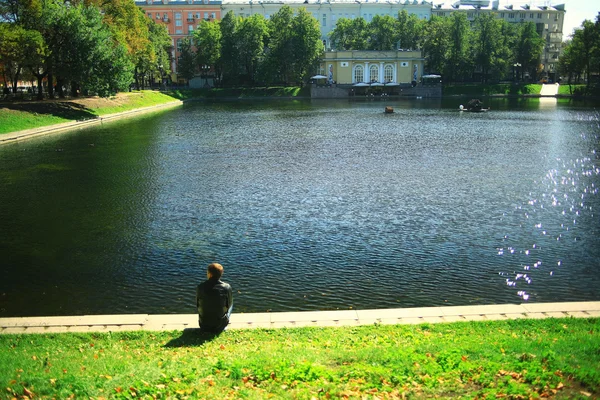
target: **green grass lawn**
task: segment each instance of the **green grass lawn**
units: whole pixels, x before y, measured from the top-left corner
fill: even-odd
[[[560,84],[558,94],[561,95],[584,95],[586,91],[587,87],[583,84],[573,85],[564,84]]]
[[[519,399],[551,397],[558,399],[597,398],[600,394],[600,319],[550,319],[410,325],[227,331],[219,336],[203,336],[195,331],[25,335],[0,335],[0,397],[13,398],[191,398],[236,398],[253,399],[276,398],[354,398],[358,399],[415,398],[502,398]]]
[[[542,85],[540,84],[519,84],[517,85],[510,83],[504,84],[448,84],[443,86],[443,92],[444,96],[453,95],[471,95],[475,96],[502,95],[513,95],[540,94]]]
[[[177,99],[163,93],[152,91],[141,91],[121,94],[117,97],[105,98],[85,98],[60,101],[34,101],[4,102],[0,103],[0,134],[45,126],[72,121],[89,119],[104,115],[120,112],[166,103]]]

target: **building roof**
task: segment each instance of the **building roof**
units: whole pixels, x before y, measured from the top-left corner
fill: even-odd
[[[565,4],[550,5],[550,1],[534,2],[520,2],[508,3],[501,5],[499,0],[468,0],[448,1],[446,2],[434,0],[432,9],[433,11],[438,10],[450,11],[457,10],[479,10],[502,11],[565,11]]]

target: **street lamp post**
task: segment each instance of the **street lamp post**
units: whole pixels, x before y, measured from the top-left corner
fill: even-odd
[[[161,85],[160,85],[163,90],[164,90],[164,80],[163,65],[161,64],[157,67],[159,67],[160,76],[161,80]]]
[[[205,87],[209,87],[207,80],[207,76],[210,69],[210,66],[205,64],[205,65],[202,66],[202,71],[204,75],[205,81]]]
[[[522,65],[520,63],[516,63],[514,64],[513,65],[513,74],[515,78],[516,83],[517,82],[519,81],[518,77],[519,69]]]

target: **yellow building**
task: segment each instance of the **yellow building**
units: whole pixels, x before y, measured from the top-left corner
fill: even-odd
[[[420,82],[423,74],[424,59],[420,51],[406,51],[399,50],[395,51],[337,51],[325,52],[320,65],[320,74],[326,76],[329,83],[341,84],[372,83],[376,82],[383,83],[409,84],[413,82]]]

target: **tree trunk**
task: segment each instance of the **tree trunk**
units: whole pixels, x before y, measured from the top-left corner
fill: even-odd
[[[54,88],[53,84],[54,78],[52,73],[50,72],[48,72],[48,95],[49,98],[52,99],[54,98]]]
[[[65,97],[64,91],[63,88],[64,81],[63,78],[58,78],[56,79],[57,83],[56,85],[57,87],[58,95],[60,99],[64,99]]]

